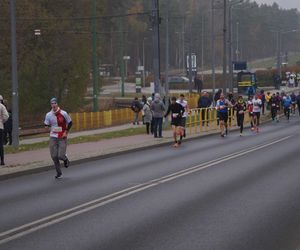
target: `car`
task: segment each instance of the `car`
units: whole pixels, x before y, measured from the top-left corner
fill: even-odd
[[[187,77],[181,76],[171,76],[168,78],[168,82],[172,84],[173,83],[179,83],[177,84],[182,83],[189,83],[189,79]]]

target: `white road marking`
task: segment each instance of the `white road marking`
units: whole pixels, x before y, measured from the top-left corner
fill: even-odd
[[[182,170],[141,184],[130,187],[97,199],[82,204],[74,207],[51,215],[24,225],[20,226],[4,232],[0,233],[0,245],[5,243],[24,236],[39,230],[58,223],[78,215],[84,213],[121,199],[153,187],[196,172],[203,170],[221,163],[250,153],[258,150],[264,148],[268,147],[286,140],[293,136],[288,136],[283,138],[264,144],[259,145],[225,156]]]

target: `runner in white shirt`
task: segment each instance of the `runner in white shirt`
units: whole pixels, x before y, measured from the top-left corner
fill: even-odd
[[[254,131],[259,132],[259,125],[260,115],[262,104],[262,103],[261,99],[258,98],[258,94],[255,94],[255,96],[252,101],[253,105],[253,119]]]
[[[184,130],[183,137],[186,137],[186,128],[185,130],[186,123],[186,119],[188,115],[189,111],[189,108],[188,103],[185,99],[184,101],[184,95],[182,94],[181,93],[179,98],[176,102],[182,105],[185,110],[184,114],[183,115],[181,120],[182,122],[181,126],[185,129]]]

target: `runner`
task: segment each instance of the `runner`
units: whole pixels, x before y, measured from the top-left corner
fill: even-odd
[[[259,132],[260,113],[261,111],[262,103],[261,99],[258,98],[258,94],[255,94],[255,96],[253,100],[252,99],[253,107],[253,119],[254,131]]]
[[[177,103],[181,104],[183,106],[184,110],[185,110],[181,120],[182,122],[181,126],[183,127],[183,137],[186,137],[186,128],[185,130],[186,123],[186,119],[188,115],[189,112],[189,108],[188,103],[184,98],[185,98],[183,94],[180,94],[180,96],[178,100],[177,99]]]
[[[292,104],[292,101],[289,95],[284,95],[283,100],[284,115],[285,115],[288,121],[289,121],[290,116],[290,112]]]
[[[243,128],[244,118],[244,114],[246,110],[246,103],[243,98],[242,96],[239,96],[237,101],[235,105],[235,109],[237,113],[236,112],[237,120],[237,124],[240,128],[240,136],[244,135],[243,134]]]
[[[252,132],[254,130],[253,121],[254,117],[253,119],[253,104],[252,99],[253,101],[253,96],[250,96],[247,102],[247,108],[249,115],[251,128]]]
[[[300,117],[300,91],[297,96],[296,101],[298,109],[298,114]]]
[[[60,109],[57,102],[57,98],[52,98],[50,101],[51,107],[51,111],[47,113],[45,118],[44,125],[50,129],[50,142],[49,144],[51,157],[55,165],[56,170],[57,174],[56,174],[55,178],[61,178],[62,174],[60,166],[60,160],[64,161],[64,166],[68,169],[70,162],[66,155],[67,142],[67,138],[68,132],[72,126],[72,122],[70,117],[66,111]]]
[[[279,121],[277,116],[278,108],[280,105],[279,101],[275,94],[276,93],[273,93],[270,100],[271,116],[273,121],[275,121],[275,118],[278,123]]]
[[[171,112],[172,119],[171,117],[171,123],[173,132],[174,142],[175,142],[173,146],[176,147],[177,147],[181,144],[182,140],[183,133],[184,133],[182,125],[182,117],[185,111],[185,110],[182,105],[176,102],[176,97],[172,97],[171,102],[165,115],[165,119],[169,114]],[[177,134],[178,135],[180,136],[180,140],[178,142],[177,138]]]
[[[218,111],[219,115],[220,127],[221,133],[221,137],[223,137],[227,135],[228,133],[228,127],[227,123],[228,119],[228,108],[232,107],[232,104],[228,101],[230,100],[225,99],[224,94],[225,93],[221,93],[220,95],[220,99],[217,101],[216,106],[216,110]]]
[[[291,95],[290,94],[292,104],[291,107],[291,113],[294,117],[296,113],[296,101],[297,97],[293,91]]]

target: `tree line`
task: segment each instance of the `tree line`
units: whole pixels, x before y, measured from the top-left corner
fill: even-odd
[[[41,116],[48,109],[50,97],[56,96],[64,107],[70,111],[78,111],[84,108],[89,103],[85,99],[87,92],[87,87],[91,85],[92,57],[92,37],[91,33],[92,11],[92,0],[80,0],[76,1],[62,0],[23,0],[17,1],[16,6],[19,93],[20,103],[20,116],[22,120]],[[111,65],[111,75],[120,76],[120,66],[123,56],[130,56],[128,63],[128,72],[133,74],[145,59],[145,70],[152,72],[152,1],[146,0],[96,0],[97,8],[96,12],[97,34],[97,56],[99,65]],[[275,57],[278,44],[277,33],[282,32],[281,51],[297,51],[300,37],[298,32],[284,32],[298,29],[300,22],[300,13],[295,9],[288,10],[280,9],[277,4],[269,5],[259,5],[255,2],[247,0],[232,8],[232,41],[233,55],[239,46],[239,59],[248,61],[266,57]],[[166,34],[166,14],[169,10],[169,29],[170,69],[179,72],[184,70],[186,54],[190,46],[192,52],[196,54],[199,68],[203,57],[204,69],[210,69],[212,55],[211,46],[211,1],[199,0],[160,0],[160,12],[161,22],[160,27],[161,69],[163,73],[165,66]],[[1,93],[8,101],[10,106],[11,94],[11,71],[10,28],[9,0],[1,0],[0,5],[0,87]],[[215,15],[216,57],[217,66],[222,64],[223,42],[223,10],[216,0],[214,11]],[[35,30],[41,31],[38,36]]]

